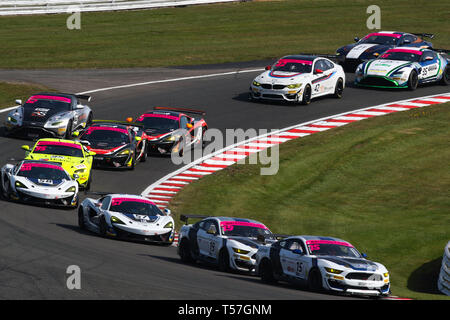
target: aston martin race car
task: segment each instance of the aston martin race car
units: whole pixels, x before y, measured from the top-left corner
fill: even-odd
[[[260,236],[266,236],[271,234],[270,230],[262,223],[254,220],[248,219],[225,217],[217,217],[197,215],[182,215],[180,219],[187,223],[180,229],[179,238],[178,254],[183,262],[193,262],[197,260],[213,264],[218,265],[220,270],[225,271],[234,270],[250,272],[255,268],[255,255],[261,243],[259,242]],[[198,218],[203,219],[195,224],[188,225],[188,219]]]
[[[174,221],[170,214],[170,210],[166,209],[162,211],[151,201],[141,196],[124,194],[106,194],[98,199],[87,198],[80,204],[78,212],[78,223],[80,228],[85,229],[98,234],[103,237],[111,237],[121,239],[125,239],[148,242],[157,242],[163,244],[172,244],[174,237]]]
[[[426,33],[416,34],[402,32],[384,31],[380,31],[378,32],[371,33],[360,39],[355,36],[355,42],[357,43],[347,45],[337,49],[336,53],[339,63],[344,66],[344,70],[353,72],[359,64],[365,61],[376,58],[389,49],[402,46],[422,48],[432,48],[432,43],[424,40],[423,38],[426,37],[431,39],[435,35]]]
[[[138,117],[134,122],[143,125],[144,130],[148,144],[148,153],[165,154],[169,155],[172,153],[177,153],[182,154],[185,149],[199,146],[203,147],[204,143],[203,136],[208,127],[204,118],[194,118],[186,114],[198,114],[203,116],[207,113],[203,111],[183,108],[155,107],[153,111],[146,112]],[[132,121],[134,119],[130,118],[128,120]]]
[[[388,50],[376,59],[365,62],[359,65],[356,71],[355,84],[361,86],[387,88],[407,88],[414,90],[421,84],[436,82],[440,82],[445,85],[450,84],[450,59],[443,53],[428,49],[424,49],[408,47],[401,47]]]
[[[4,198],[16,201],[41,205],[59,206],[72,207],[77,208],[79,199],[78,194],[78,183],[64,169],[59,163],[46,161],[24,160],[16,164],[7,164],[1,168],[1,178],[0,187]]]
[[[309,236],[290,236],[275,242],[270,245],[261,246],[256,254],[256,272],[261,278],[263,282],[272,283],[280,280],[304,285],[313,291],[327,290],[337,293],[368,296],[381,296],[390,294],[390,279],[388,270],[382,264],[365,259],[366,255],[361,253],[349,242],[333,237]]]
[[[80,187],[86,190],[89,190],[92,179],[91,168],[92,170],[93,157],[95,153],[86,149],[80,142],[70,140],[49,138],[42,139],[39,139],[31,149],[28,145],[23,145],[22,149],[26,151],[25,159],[30,160],[42,160],[60,163],[63,168],[73,177],[76,179]]]
[[[133,170],[137,162],[145,162],[147,158],[147,141],[146,136],[142,129],[141,125],[125,122],[101,120],[94,120],[93,123],[79,134],[75,134],[83,145],[90,151],[95,152],[93,165],[96,167],[119,168],[125,168]]]
[[[5,124],[7,134],[22,136],[33,139],[41,137],[54,137],[71,139],[72,132],[85,127],[93,119],[92,110],[86,105],[81,104],[80,100],[85,100],[90,101],[90,96],[58,93],[39,93],[28,98],[28,99],[23,105],[21,100],[15,100],[19,106],[8,114]]]
[[[249,89],[249,96],[251,100],[261,100],[259,99],[285,101],[299,103],[306,105],[310,103],[311,99],[327,95],[332,95],[337,98],[341,98],[345,87],[345,74],[341,66],[324,57],[305,55],[293,55],[283,57],[276,62],[273,66],[266,67],[266,71],[255,78],[252,82]]]

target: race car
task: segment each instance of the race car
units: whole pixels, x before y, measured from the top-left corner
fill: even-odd
[[[78,212],[78,224],[81,229],[85,229],[98,234],[103,237],[109,237],[148,242],[157,242],[163,244],[172,244],[174,237],[174,221],[170,214],[170,210],[166,209],[162,211],[151,201],[141,196],[125,194],[104,194],[101,198],[97,199],[87,198],[80,204]]]
[[[137,162],[145,162],[147,158],[147,140],[141,125],[125,122],[102,120],[93,120],[93,123],[79,134],[75,133],[79,141],[86,146],[88,150],[96,153],[93,163],[94,167],[121,168],[134,169]]]
[[[304,285],[313,291],[327,290],[337,293],[368,296],[382,296],[390,294],[390,279],[388,270],[382,264],[365,259],[366,255],[361,253],[350,243],[341,239],[332,237],[312,236],[306,235],[304,236],[290,236],[265,246],[261,246],[256,254],[256,272],[261,278],[263,282],[272,283],[280,280]]]
[[[92,170],[93,157],[95,153],[86,149],[80,142],[70,140],[49,138],[44,138],[38,140],[32,148],[27,145],[23,145],[21,149],[26,150],[25,159],[30,160],[43,160],[60,163],[61,165],[71,176],[76,178],[80,188],[87,190],[89,190],[92,179],[91,168]]]
[[[93,117],[92,111],[89,106],[81,104],[80,100],[85,100],[90,101],[91,97],[86,95],[67,94],[59,93],[44,93],[33,94],[22,106],[22,100],[15,100],[19,107],[11,111],[7,116],[5,124],[7,134],[21,136],[32,139],[36,139],[42,137],[53,137],[70,139],[73,132],[83,128],[91,122]]]
[[[203,136],[208,127],[204,118],[194,118],[186,114],[198,114],[203,116],[207,113],[203,111],[183,108],[155,107],[153,111],[149,111],[139,116],[134,122],[143,125],[144,130],[148,144],[148,152],[151,153],[170,155],[172,153],[176,153],[183,154],[183,150],[199,146],[204,147]],[[133,121],[132,117],[126,120]]]
[[[332,95],[337,98],[341,98],[345,87],[345,74],[341,66],[324,57],[311,55],[291,55],[282,57],[272,66],[266,67],[266,71],[256,77],[252,82],[249,89],[249,96],[250,100],[273,100],[293,102],[308,105],[311,101],[311,99],[327,95]]]
[[[337,59],[346,71],[354,72],[356,67],[361,63],[368,60],[376,58],[389,49],[402,46],[425,48],[432,48],[432,43],[424,40],[423,38],[426,37],[432,39],[435,35],[424,33],[418,34],[390,31],[378,31],[367,35],[361,39],[357,37],[354,39],[356,43],[347,45],[339,48],[336,50]]]
[[[450,84],[450,69],[449,58],[442,52],[436,52],[435,50],[406,47],[401,47],[388,50],[376,59],[370,60],[359,65],[356,71],[355,84],[361,86],[384,88],[407,88],[414,91],[418,85],[433,82],[440,82],[445,85]]]
[[[271,234],[270,230],[262,223],[254,220],[249,219],[226,217],[219,217],[196,215],[183,215],[179,218],[187,224],[182,226],[179,233],[179,239],[178,254],[183,262],[193,262],[197,260],[217,265],[221,271],[237,270],[238,271],[250,272],[254,270],[255,266],[255,255],[260,245],[260,236],[267,236]],[[193,218],[203,219],[195,224],[188,225],[188,220]]]
[[[1,168],[1,179],[0,186],[3,197],[10,200],[19,201],[41,205],[61,206],[77,208],[79,200],[78,192],[79,190],[77,181],[70,176],[66,170],[58,163],[46,161],[27,160],[23,160],[16,164],[7,164]]]

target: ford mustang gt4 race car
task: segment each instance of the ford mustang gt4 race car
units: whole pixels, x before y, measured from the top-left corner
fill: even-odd
[[[316,236],[290,236],[266,246],[261,246],[256,254],[256,271],[263,281],[269,283],[280,280],[307,285],[312,291],[328,290],[332,292],[368,296],[377,296],[388,295],[390,291],[390,280],[388,271],[382,264],[367,260],[364,254],[359,253],[354,246],[346,241],[337,238]]]
[[[206,121],[202,118],[194,118],[186,114],[193,114],[206,115],[204,111],[183,108],[155,107],[153,111],[147,112],[139,116],[134,122],[143,125],[144,130],[148,144],[148,153],[165,154],[177,153],[182,154],[184,149],[199,146],[204,147],[203,136],[208,127]],[[127,119],[132,121],[132,118]]]
[[[388,88],[408,88],[413,91],[420,84],[435,82],[440,82],[445,85],[450,84],[450,66],[448,57],[442,52],[436,52],[435,50],[405,47],[399,47],[387,51],[376,59],[365,62],[359,65],[356,72],[355,84],[362,86]]]
[[[109,237],[150,242],[157,242],[163,244],[172,244],[174,237],[174,221],[170,214],[170,210],[166,209],[162,211],[151,201],[141,196],[124,194],[107,194],[96,200],[91,198],[86,198],[80,205],[78,213],[78,223],[80,228],[89,230],[103,237]]]
[[[307,55],[292,55],[283,57],[272,66],[266,67],[266,71],[261,74],[254,79],[250,86],[249,96],[251,100],[260,100],[258,99],[285,101],[299,103],[306,105],[310,103],[311,99],[327,95],[332,95],[337,98],[341,98],[345,87],[345,74],[341,66],[324,57]]]
[[[259,240],[259,236],[266,236],[271,234],[268,228],[260,222],[248,219],[225,217],[213,217],[197,215],[182,215],[181,220],[187,223],[190,218],[204,218],[200,221],[191,225],[185,225],[180,229],[179,240],[178,253],[182,261],[187,262],[192,262],[198,260],[218,265],[220,270],[227,271],[231,269],[241,271],[252,271],[255,266],[255,254],[261,244]]]
[[[46,161],[24,160],[15,165],[11,164],[6,164],[1,170],[1,178],[0,187],[2,191],[2,195],[7,199],[42,205],[77,207],[79,199],[78,194],[78,184],[74,178],[73,180],[70,176],[59,163]]]
[[[28,145],[23,145],[22,149],[26,151],[25,159],[30,160],[43,160],[55,162],[58,162],[71,176],[76,178],[80,187],[86,190],[90,189],[90,184],[92,180],[92,176],[91,172],[94,153],[89,151],[79,142],[69,140],[49,138],[45,138],[37,141],[31,149]]]
[[[92,125],[91,125],[81,132],[81,134],[76,133],[80,142],[90,151],[95,152],[93,165],[96,167],[117,168],[125,168],[133,170],[137,162],[145,162],[147,158],[147,138],[140,125],[125,122],[101,120],[94,120]]]
[[[7,117],[5,124],[7,134],[13,134],[33,139],[41,137],[57,137],[70,139],[73,132],[85,127],[92,119],[92,110],[86,105],[81,104],[80,100],[85,100],[90,101],[90,96],[58,93],[40,93],[30,97],[22,106],[22,100],[15,100],[20,106],[10,112]]]
[[[376,58],[389,49],[402,46],[422,48],[431,48],[433,43],[423,40],[424,37],[433,38],[434,35],[425,33],[421,34],[414,34],[402,32],[384,31],[380,31],[378,32],[371,33],[360,39],[356,37],[355,38],[356,43],[347,45],[337,49],[337,59],[341,65],[343,65],[345,70],[353,72],[359,64],[365,61]]]

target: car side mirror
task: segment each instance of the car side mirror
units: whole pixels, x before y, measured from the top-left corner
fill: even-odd
[[[22,105],[22,100],[20,99],[16,99],[15,101],[16,105]]]
[[[296,250],[291,251],[296,254],[303,255],[303,251],[299,249],[294,249]]]
[[[89,151],[88,155],[91,156],[95,156],[96,154],[96,152],[90,151]]]
[[[365,253],[361,253],[361,255],[363,258],[367,258],[367,254]]]
[[[193,128],[193,125],[191,123],[187,123],[186,125],[188,129],[189,127],[189,129]]]
[[[354,41],[357,42],[360,40],[359,37],[354,37]]]
[[[315,69],[314,74],[322,74],[323,72],[323,70],[319,69]]]
[[[85,107],[83,105],[77,104],[75,108],[76,109],[82,109]]]
[[[27,145],[22,145],[21,148],[26,151],[30,151],[30,147]]]
[[[265,70],[271,70],[271,66],[269,66],[271,65],[267,66],[266,65]]]
[[[424,60],[424,61],[428,61],[433,60],[433,57],[431,56],[426,56]]]
[[[166,215],[169,216],[171,215],[171,210],[166,208],[163,210]]]
[[[96,202],[93,204],[97,207],[100,207],[101,206],[101,202]]]
[[[132,117],[128,117],[127,119],[126,117],[126,122],[130,122],[129,123],[133,122],[133,118]]]
[[[77,131],[76,131],[72,133],[72,137],[78,137],[79,136],[79,132]]]

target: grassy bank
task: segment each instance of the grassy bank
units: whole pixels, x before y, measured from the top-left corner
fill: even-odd
[[[366,26],[367,15],[366,10],[374,1],[334,0],[288,0],[284,1],[260,1],[136,11],[97,13],[81,13],[81,30],[69,30],[66,26],[67,14],[0,18],[0,38],[2,42],[0,49],[0,68],[88,68],[169,66],[269,59],[297,52],[321,52],[334,53],[338,47],[353,42],[354,36],[362,36],[370,32]],[[386,1],[382,0],[376,3],[381,9],[381,26],[383,30],[436,33],[436,37],[433,41],[436,47],[445,48],[450,42],[448,13],[450,9],[450,2],[445,0]]]
[[[16,99],[26,100],[29,96],[38,92],[45,91],[55,91],[51,89],[41,85],[28,83],[16,82],[0,82],[0,109],[13,106]]]
[[[187,186],[172,200],[171,207],[176,217],[181,213],[207,214],[255,218],[263,222],[275,233],[328,235],[346,239],[368,254],[370,259],[382,262],[391,271],[392,289],[394,295],[419,299],[448,299],[437,291],[436,284],[445,245],[450,238],[450,172],[447,167],[450,162],[450,103],[365,120],[284,143],[280,147],[280,168],[278,174],[271,176],[260,176],[260,165],[235,165]]]

